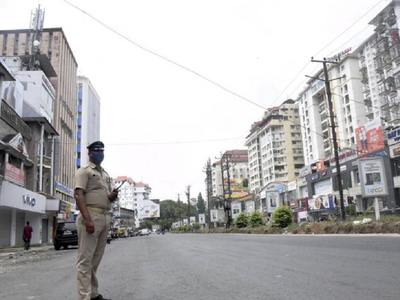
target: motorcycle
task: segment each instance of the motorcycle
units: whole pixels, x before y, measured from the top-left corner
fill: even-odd
[[[111,232],[109,232],[107,238],[107,244],[110,244],[112,239]]]

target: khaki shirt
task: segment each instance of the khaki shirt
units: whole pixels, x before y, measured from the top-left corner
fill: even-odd
[[[112,192],[113,186],[112,181],[109,175],[104,170],[102,167],[96,167],[96,165],[90,162],[87,166],[79,168],[76,172],[75,177],[75,189],[81,189],[84,191],[85,201],[87,206],[100,208],[107,209],[111,209],[111,203],[107,196]]]

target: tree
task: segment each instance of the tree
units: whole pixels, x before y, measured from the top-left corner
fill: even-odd
[[[285,228],[286,227],[290,224],[292,223],[292,210],[287,206],[283,206],[276,208],[272,215],[273,222],[273,226],[281,228]]]
[[[197,209],[199,214],[201,214],[205,213],[206,205],[201,193],[199,193],[197,200],[198,200],[197,203]]]
[[[242,212],[242,213],[239,214],[234,221],[234,226],[236,226],[238,228],[243,228],[247,227],[248,223],[248,218],[246,214]]]
[[[249,220],[249,226],[253,228],[257,227],[262,226],[263,222],[262,214],[258,211],[253,211],[255,212],[251,213]]]
[[[212,196],[210,200],[210,208],[213,209],[223,208],[224,206],[224,198],[221,196]]]

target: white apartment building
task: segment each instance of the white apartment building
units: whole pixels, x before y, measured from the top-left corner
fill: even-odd
[[[396,0],[391,2],[368,24],[375,25],[375,33],[358,47],[359,65],[364,91],[364,102],[367,107],[367,116],[369,120],[376,119],[381,119],[384,127],[391,126],[395,126],[400,124],[400,113],[399,109],[400,97],[397,90],[400,89],[400,44],[398,24],[398,16],[400,16],[400,1]]]
[[[227,150],[223,155],[229,159],[229,173],[232,185],[239,184],[237,185],[243,184],[243,181],[248,180],[244,183],[248,182],[249,177],[248,160],[248,150]],[[222,196],[223,194],[222,174],[221,169],[221,159],[212,165],[212,180],[213,196]],[[237,190],[237,196],[248,192],[241,193],[239,188],[236,189],[232,186],[231,189],[231,195],[234,195]],[[227,170],[224,170],[225,191],[227,189]],[[242,190],[248,190],[248,186],[247,188]]]
[[[88,159],[86,147],[93,142],[100,140],[100,98],[90,81],[87,77],[82,76],[78,76],[77,81],[78,87],[77,132],[77,160],[76,162],[77,168],[88,165]]]
[[[116,187],[120,186],[124,180],[126,180],[123,184],[119,190],[119,199],[120,207],[132,210],[136,210],[140,201],[145,200],[150,200],[151,189],[148,184],[133,181],[132,178],[124,176],[120,176],[114,179],[114,183]]]
[[[247,137],[246,146],[248,147],[249,165],[249,178],[250,192],[259,192],[270,183],[275,182],[286,183],[294,180],[299,174],[299,170],[304,166],[303,149],[299,116],[299,109],[296,101],[289,99],[282,103],[279,107],[275,107],[268,109],[261,121],[257,122],[252,125],[250,133]]]
[[[332,97],[332,103],[335,116],[337,138],[339,147],[343,149],[347,147],[355,147],[356,142],[355,129],[367,122],[366,112],[366,107],[364,103],[363,88],[358,63],[358,55],[348,53],[343,55],[337,64],[330,64],[328,68]],[[312,77],[320,79],[312,79],[307,82],[307,87],[299,94],[298,100],[303,143],[304,159],[305,165],[309,165],[318,161],[328,159],[333,153],[332,134],[330,124],[330,113],[326,96],[326,90],[324,81],[324,75],[322,69]]]

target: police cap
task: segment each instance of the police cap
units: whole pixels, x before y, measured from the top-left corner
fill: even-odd
[[[104,151],[104,143],[100,141],[95,141],[97,142],[94,142],[87,147],[88,150],[91,151]]]

